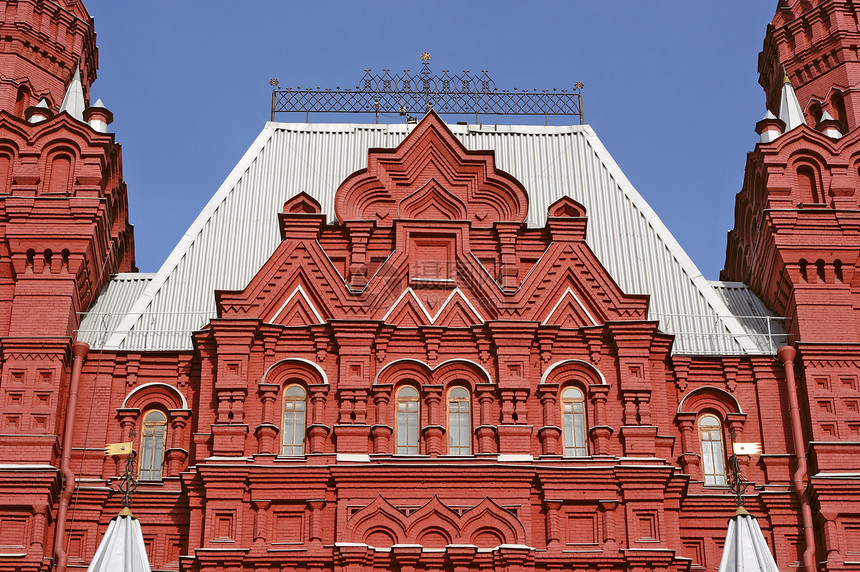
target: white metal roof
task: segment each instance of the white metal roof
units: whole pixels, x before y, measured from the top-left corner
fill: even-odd
[[[125,278],[112,282],[107,292],[113,299],[136,297],[130,306],[108,310],[121,316],[106,319],[99,314],[108,308],[99,301],[80,327],[86,340],[106,348],[149,350],[190,350],[190,332],[201,328],[215,313],[215,289],[242,290],[280,242],[277,215],[286,200],[303,190],[318,199],[328,216],[333,216],[334,192],[345,177],[366,166],[369,147],[395,148],[414,126],[400,125],[267,123],[263,130],[196,219],[161,268],[143,288]],[[684,354],[763,353],[711,284],[707,281],[654,212],[625,177],[590,126],[531,126],[449,125],[454,134],[470,150],[495,150],[496,165],[519,179],[529,194],[529,226],[544,226],[548,206],[565,194],[586,206],[589,219],[587,242],[626,294],[651,294],[650,312],[666,332],[677,334],[673,352]],[[109,331],[99,332],[100,324],[110,324]]]

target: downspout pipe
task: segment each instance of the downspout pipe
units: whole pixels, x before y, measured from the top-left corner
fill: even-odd
[[[784,366],[787,391],[789,402],[789,417],[791,425],[797,468],[793,475],[793,487],[799,499],[800,504],[805,546],[803,554],[803,564],[806,572],[816,572],[816,552],[812,513],[807,491],[806,483],[808,475],[806,448],[803,436],[801,415],[799,406],[798,391],[794,370],[794,360],[796,356],[796,350],[790,346],[782,346],[776,354]]]
[[[84,361],[90,349],[89,345],[83,342],[76,342],[72,345],[73,363],[67,402],[62,446],[61,467],[61,472],[64,482],[58,510],[53,547],[54,562],[56,572],[65,572],[68,558],[63,542],[65,534],[67,512],[74,490],[76,479],[71,469],[72,438],[74,430],[81,373]]]

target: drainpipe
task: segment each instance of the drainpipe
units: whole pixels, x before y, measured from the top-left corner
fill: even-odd
[[[800,502],[805,548],[803,555],[804,568],[806,572],[816,572],[816,553],[812,514],[808,497],[806,493],[807,463],[798,396],[798,391],[794,373],[794,361],[797,352],[792,346],[783,346],[778,350],[777,355],[784,367],[789,404],[789,416],[791,424],[794,448],[797,461],[797,469],[793,476],[793,485]]]
[[[75,342],[72,346],[73,364],[70,382],[63,436],[61,464],[61,472],[64,480],[64,484],[59,505],[54,540],[54,560],[56,572],[65,572],[67,563],[67,555],[64,548],[64,540],[67,512],[73,492],[76,480],[71,468],[72,438],[75,424],[80,377],[83,364],[89,350],[89,345],[83,342]]]

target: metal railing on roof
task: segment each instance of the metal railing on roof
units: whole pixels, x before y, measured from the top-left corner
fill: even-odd
[[[477,124],[481,115],[501,116],[506,115],[543,116],[547,124],[549,116],[577,116],[580,124],[584,123],[581,91],[584,85],[578,81],[571,90],[499,90],[485,69],[480,75],[472,74],[467,70],[458,75],[443,69],[442,76],[433,74],[429,67],[430,56],[426,52],[420,56],[423,61],[421,72],[415,73],[405,70],[400,74],[392,74],[387,69],[381,74],[372,74],[369,69],[355,89],[329,88],[278,88],[279,81],[273,78],[270,82],[273,88],[270,120],[275,121],[276,113],[303,112],[307,123],[310,112],[367,114],[375,114],[377,124],[380,114],[397,114],[411,120],[413,114],[420,116],[432,110],[440,114],[474,116]]]
[[[716,355],[727,353],[726,342],[736,343],[739,338],[747,337],[763,354],[775,355],[778,349],[789,342],[789,337],[784,328],[786,317],[759,315],[733,315],[744,330],[744,334],[737,334],[729,331],[724,323],[725,318],[712,314],[693,314],[650,312],[648,318],[659,321],[660,329],[675,336],[673,352],[677,354]]]
[[[658,321],[660,329],[676,337],[672,353],[686,355],[742,355],[749,354],[739,342],[739,338],[748,338],[759,351],[758,355],[775,355],[778,348],[789,343],[789,338],[783,327],[786,318],[774,316],[733,316],[744,329],[744,334],[736,334],[727,329],[723,318],[710,314],[659,313],[651,312],[648,318]],[[78,331],[78,339],[89,343],[95,349],[105,349],[105,342],[112,334],[123,334],[124,340],[120,349],[127,350],[183,350],[192,348],[191,335],[217,316],[213,310],[185,312],[143,312],[133,328],[121,330],[118,326],[127,314],[107,312],[90,312],[85,314],[87,318]]]
[[[154,350],[185,349],[191,347],[191,334],[200,329],[217,316],[214,310],[155,312],[148,311],[142,312],[131,329],[122,329],[118,327],[127,314],[114,312],[86,312],[81,314],[86,317],[77,331],[79,340],[88,342],[93,349],[105,349],[106,340],[113,334],[124,334],[124,340],[121,350]]]

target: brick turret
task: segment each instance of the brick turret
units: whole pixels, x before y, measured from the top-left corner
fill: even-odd
[[[100,104],[86,110],[90,86],[96,75],[97,59],[93,22],[79,0],[0,2],[0,230],[0,421],[4,438],[0,441],[0,465],[7,467],[0,482],[0,495],[16,499],[16,511],[36,516],[26,557],[14,563],[14,569],[44,570],[44,559],[50,556],[50,518],[64,484],[56,467],[60,466],[62,436],[71,371],[72,349],[82,313],[88,309],[112,273],[135,270],[133,232],[128,222],[127,194],[122,175],[121,149],[107,129],[112,114]],[[20,542],[5,521],[0,526],[0,545],[15,545]],[[25,459],[44,468],[40,473],[10,470]],[[68,105],[60,109],[66,93]]]
[[[724,279],[748,282],[775,311],[791,318],[790,326],[795,339],[822,342],[857,342],[860,338],[860,322],[853,314],[857,296],[851,289],[855,261],[860,253],[860,198],[854,193],[860,179],[857,162],[851,159],[860,144],[860,64],[853,48],[860,39],[860,21],[850,0],[782,1],[768,30],[759,57],[760,84],[765,88],[768,113],[788,115],[790,105],[801,108],[806,122],[776,127],[748,157],[744,187],[736,199],[736,227],[730,232]]]
[[[825,110],[840,122],[842,131],[852,130],[860,124],[860,60],[857,56],[856,46],[860,40],[860,16],[855,2],[851,0],[780,0],[779,6],[767,33],[759,60],[760,84],[765,88],[768,109],[776,113],[779,106],[783,78],[787,74],[795,88],[809,125],[816,125]]]
[[[748,156],[743,189],[737,194],[734,229],[729,232],[726,263],[722,279],[746,282],[775,312],[788,318],[787,326],[798,355],[794,362],[800,384],[803,440],[795,448],[810,455],[809,476],[799,468],[795,476],[801,502],[816,503],[815,528],[832,531],[841,526],[838,516],[843,507],[845,486],[824,477],[855,470],[860,448],[860,415],[856,403],[860,373],[860,273],[856,272],[860,250],[860,161],[860,61],[855,50],[860,38],[860,17],[852,0],[781,1],[759,57],[760,84],[765,88],[768,111],[778,113],[790,105],[805,118],[780,127],[770,116],[758,127],[763,139]],[[841,569],[844,559],[838,539],[830,533],[816,542],[804,540],[804,568],[808,570],[824,559],[829,569]]]
[[[53,111],[58,110],[68,83],[79,64],[84,94],[88,100],[90,86],[95,79],[98,62],[95,33],[92,19],[80,0],[43,1],[39,0],[0,0],[0,108],[22,118],[26,109],[45,98]]]

